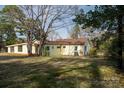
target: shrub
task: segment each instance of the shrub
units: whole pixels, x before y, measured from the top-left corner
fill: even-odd
[[[89,56],[96,56],[97,52],[97,49],[95,48],[91,48],[89,54]]]

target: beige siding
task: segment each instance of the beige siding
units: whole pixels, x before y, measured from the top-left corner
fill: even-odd
[[[18,45],[13,45],[14,47],[14,52],[13,53],[26,54],[28,54],[27,44],[23,44],[22,47],[22,52],[19,52],[18,49]],[[32,49],[32,53],[35,54],[35,46],[33,44]],[[12,46],[8,46],[8,53],[11,53],[10,48]]]
[[[10,47],[8,47],[8,53],[10,53]]]
[[[82,53],[81,53],[83,50],[83,46],[80,45],[65,45],[66,48],[61,47],[63,48],[62,51],[63,49],[62,54],[63,55],[74,55],[74,50],[76,46],[77,46],[77,51],[80,57],[81,55],[82,57]]]
[[[32,53],[35,54],[35,46],[33,44],[32,49]]]
[[[72,55],[73,57],[74,53],[74,50],[75,46],[77,46],[77,51],[80,57],[81,56],[83,55],[83,46],[82,45],[45,45],[45,47],[48,46],[50,47],[50,52],[49,52],[51,56],[55,56],[66,55],[71,56]],[[61,48],[57,48],[57,46],[61,46]],[[65,48],[62,47],[66,46],[65,47]],[[54,48],[53,49],[53,47],[54,47]]]
[[[61,48],[58,48],[56,47],[60,45],[46,45],[45,46],[45,47],[49,46],[50,49],[49,52],[51,56],[58,56],[62,53],[60,52]]]
[[[14,48],[14,52],[13,53],[25,54],[29,53],[27,51],[27,44],[23,44],[25,45],[22,45],[22,52],[19,52],[18,49],[18,45],[15,45]],[[8,53],[11,53],[10,48],[12,46],[8,46]]]
[[[19,52],[18,51],[18,46],[14,46],[14,53],[21,53]]]
[[[74,51],[75,47],[76,46],[77,46],[77,51],[79,56],[83,56],[83,52],[84,46],[83,45],[44,45],[46,46],[44,47],[49,46],[50,50],[48,51],[51,57],[52,56],[58,56],[65,55],[70,56],[74,56],[74,55],[75,49]],[[18,52],[18,45],[14,45],[14,53],[24,54],[28,54],[27,45],[28,44],[24,44],[22,45],[23,51],[22,52]],[[34,44],[32,47],[32,53],[35,54],[36,53]],[[10,46],[8,46],[8,53],[10,53]],[[60,46],[60,48],[56,48],[59,46]],[[63,48],[64,47],[66,48]]]
[[[27,45],[28,44],[24,45],[23,46],[23,52],[22,53],[28,54]]]

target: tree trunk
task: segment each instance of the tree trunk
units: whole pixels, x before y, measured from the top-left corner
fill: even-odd
[[[28,52],[28,56],[31,56],[32,54],[32,44],[28,44],[27,46]]]
[[[44,45],[46,41],[46,36],[41,36],[44,37],[40,39],[40,41],[38,49],[38,54],[39,56],[43,56],[44,50]]]
[[[122,54],[122,42],[123,44],[122,39],[123,32],[122,29],[122,20],[123,16],[121,14],[118,18],[118,37],[119,43],[118,41],[119,45],[118,48],[119,46],[118,56],[119,54],[118,62],[119,60],[118,64],[119,63],[118,65],[119,69],[122,69],[123,67]]]
[[[38,49],[38,54],[37,52],[38,56],[43,56],[43,53],[44,41],[40,41],[40,43]]]
[[[123,15],[122,22],[122,34],[123,32],[122,37],[122,63],[123,61],[122,66],[123,70],[124,68],[124,17]]]
[[[31,30],[28,30],[27,33],[27,41],[28,45],[27,43],[28,56],[31,56],[32,54],[32,34]]]
[[[0,53],[1,51],[3,42],[2,41],[2,35],[0,35]]]
[[[39,57],[41,54],[41,44],[39,44],[37,54]]]

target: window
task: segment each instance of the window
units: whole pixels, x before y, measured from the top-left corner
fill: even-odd
[[[78,47],[76,46],[75,45],[74,52],[74,56],[79,56],[78,51],[77,52]]]
[[[18,48],[18,52],[22,52],[22,45],[19,45]]]
[[[52,46],[52,49],[54,49],[54,46]]]
[[[63,46],[63,48],[66,48],[66,46]]]
[[[46,50],[50,50],[50,47],[48,46],[47,45]]]
[[[59,46],[57,46],[57,48],[62,48]]]
[[[11,46],[10,48],[10,52],[14,52],[14,46]]]
[[[75,46],[75,51],[77,51],[77,46]]]

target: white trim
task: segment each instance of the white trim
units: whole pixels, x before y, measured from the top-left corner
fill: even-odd
[[[21,44],[16,44],[5,46],[7,47],[20,45],[27,45],[27,43],[19,43]]]

